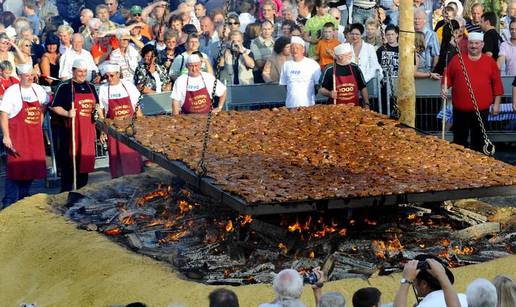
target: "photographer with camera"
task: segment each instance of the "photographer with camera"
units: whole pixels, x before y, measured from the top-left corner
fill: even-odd
[[[432,255],[418,255],[415,259],[410,261],[405,265],[400,282],[400,287],[396,295],[394,302],[395,307],[407,307],[407,298],[410,286],[412,286],[418,303],[414,306],[421,307],[468,307],[465,294],[458,294],[453,287],[454,278],[453,274],[448,268],[444,266],[440,259]]]
[[[229,35],[229,46],[227,46],[223,56],[218,64],[221,69],[221,80],[229,85],[245,85],[254,84],[253,68],[255,67],[255,61],[252,52],[243,46],[243,34],[238,31],[232,31]]]

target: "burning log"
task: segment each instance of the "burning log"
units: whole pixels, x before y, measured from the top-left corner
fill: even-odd
[[[446,202],[444,207],[449,217],[460,222],[465,222],[471,225],[475,225],[487,222],[487,217],[469,210],[453,206],[450,202]]]
[[[491,222],[487,222],[482,224],[474,225],[464,229],[457,231],[452,234],[453,237],[464,240],[477,239],[481,238],[489,234],[497,233],[501,231],[500,223]]]

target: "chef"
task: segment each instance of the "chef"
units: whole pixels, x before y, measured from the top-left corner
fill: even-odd
[[[29,190],[34,179],[42,179],[46,177],[46,160],[42,126],[46,105],[49,101],[49,97],[42,87],[32,82],[34,77],[32,65],[28,64],[15,66],[21,83],[12,85],[6,89],[3,98],[0,102],[0,123],[3,135],[3,143],[7,152],[7,174],[5,182],[5,195],[2,201],[2,209],[29,195]]]
[[[121,79],[121,69],[119,65],[115,63],[110,63],[103,65],[102,70],[103,70],[108,82],[100,86],[99,91],[99,100],[103,116],[116,121],[120,121],[122,125],[128,125],[135,111],[137,103],[140,97],[140,93],[134,84]],[[112,178],[115,178],[126,175],[137,174],[142,171],[142,159],[140,154],[109,135],[108,140],[109,163]],[[141,109],[136,110],[137,116],[143,116]],[[102,140],[106,139],[103,134]]]
[[[93,84],[86,81],[88,69],[88,62],[82,59],[76,59],[72,65],[72,79],[65,81],[57,88],[51,109],[57,119],[57,129],[58,154],[56,158],[57,165],[61,172],[61,192],[72,190],[74,181],[77,189],[86,185],[88,181],[89,173],[94,171],[95,159],[96,135],[96,131],[94,119],[94,113],[98,104],[98,98]],[[72,133],[72,122],[75,126],[75,133]],[[75,157],[75,163],[73,163],[73,157]]]
[[[369,107],[368,94],[364,78],[359,66],[351,62],[353,49],[350,44],[344,43],[335,47],[334,51],[335,57],[335,65],[329,66],[325,71],[323,75],[323,79],[319,93],[329,98],[329,103],[342,104],[348,104],[358,106],[360,105],[359,91],[361,93],[364,103],[362,104]]]
[[[172,109],[174,115],[196,113],[208,113],[212,102],[212,91],[216,78],[211,74],[201,71],[201,58],[196,54],[192,54],[186,59],[186,65],[189,73],[179,76],[175,81],[171,95],[172,101]],[[222,110],[226,97],[226,86],[218,79],[215,94],[219,99],[218,106],[212,110],[215,114]]]

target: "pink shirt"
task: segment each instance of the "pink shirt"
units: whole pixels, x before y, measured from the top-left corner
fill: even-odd
[[[276,16],[281,17],[282,17],[282,1],[280,0],[272,0],[276,5]],[[262,5],[265,0],[259,0],[259,19],[262,20],[263,20]]]
[[[504,56],[505,58],[505,69],[501,75],[514,76],[516,75],[516,45],[511,43],[510,41],[506,41],[501,44],[500,49],[499,56]]]

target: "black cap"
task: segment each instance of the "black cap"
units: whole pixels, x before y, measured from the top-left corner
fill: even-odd
[[[446,274],[452,285],[454,282],[454,277],[453,273],[449,270],[448,265],[448,264],[435,255],[427,254],[422,254],[417,256],[413,259],[420,261],[426,261],[426,259],[433,259],[439,262],[444,267],[445,271]],[[426,270],[422,269],[419,273],[417,277],[418,278],[426,281],[430,284],[433,289],[437,289],[437,290],[441,289],[441,287],[437,279]]]

